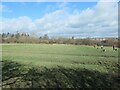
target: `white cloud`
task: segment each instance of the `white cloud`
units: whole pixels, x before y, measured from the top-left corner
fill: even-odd
[[[17,18],[13,19],[5,19],[3,18],[2,24],[2,28],[3,32],[10,32],[8,31],[13,32],[17,31],[26,32],[31,32],[35,30],[36,28],[36,26],[33,21],[29,18],[25,16],[21,17],[20,17],[16,19]]]
[[[60,9],[55,11],[47,14],[42,17],[42,18],[32,21],[29,17],[25,16],[13,19],[3,19],[2,23],[3,29],[2,27],[3,32],[7,32],[9,31],[14,32],[18,30],[18,31],[25,32],[33,32],[41,34],[45,34],[46,33],[52,36],[52,35],[55,36],[59,35],[70,36],[85,37],[92,36],[90,37],[99,36],[117,36],[118,31],[117,26],[118,28],[118,17],[117,2],[101,2],[102,0],[99,2],[98,2],[96,6],[95,6],[91,9],[88,8],[88,9],[81,11],[83,12],[77,11],[77,13],[71,13],[73,14],[67,13],[66,9],[62,9],[64,8],[66,3],[61,4],[58,6],[62,8]]]

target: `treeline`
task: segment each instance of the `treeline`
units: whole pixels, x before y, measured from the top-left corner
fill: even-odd
[[[38,37],[34,34],[21,33],[17,32],[15,34],[11,33],[7,32],[9,33],[4,33],[0,34],[0,43],[35,43],[40,44],[38,43],[51,44],[67,44],[82,45],[92,45],[96,44],[99,45],[110,46],[114,44],[118,45],[118,38],[103,38],[105,39],[101,38],[83,38],[85,39],[79,38],[70,37],[72,38],[59,37],[53,38],[49,37],[46,33],[44,36]]]

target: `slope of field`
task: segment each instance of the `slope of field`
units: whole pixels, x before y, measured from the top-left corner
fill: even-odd
[[[12,79],[14,78],[21,77],[21,76],[17,76],[19,72],[19,75],[23,72],[28,72],[22,75],[25,77],[23,79],[23,76],[22,79],[24,83],[20,84],[22,82],[19,82],[19,85],[14,83],[12,83],[12,87],[20,87],[23,85],[23,87],[50,87],[73,87],[71,88],[80,87],[95,87],[94,83],[96,82],[97,87],[112,87],[118,87],[117,81],[118,67],[119,66],[118,61],[118,51],[114,51],[113,52],[112,47],[105,47],[106,51],[107,52],[103,52],[101,48],[97,49],[91,46],[86,46],[66,45],[55,45],[35,44],[3,44],[2,46],[2,50],[3,70],[3,74],[7,76],[3,78],[3,82],[4,80],[6,84],[6,81],[10,83],[11,78],[7,79],[6,78],[10,77],[9,75],[11,71],[8,74],[8,71],[13,69],[12,73],[13,71]],[[11,87],[11,85],[5,84],[4,87]],[[35,83],[34,79],[35,79],[38,84],[33,84]],[[29,83],[27,86],[25,82]],[[26,80],[25,78],[28,77],[30,77]],[[17,82],[21,80],[16,80],[16,82]],[[15,66],[16,67],[18,68],[16,70]],[[100,77],[99,78],[99,79],[96,78]],[[31,82],[34,81],[34,83]],[[35,77],[37,78],[32,78]]]

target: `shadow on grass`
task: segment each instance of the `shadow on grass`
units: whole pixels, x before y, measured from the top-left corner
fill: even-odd
[[[94,89],[101,88],[116,88],[116,90],[120,87],[119,85],[119,81],[117,80],[117,76],[108,74],[104,74],[96,71],[92,71],[85,69],[68,69],[58,66],[57,68],[53,68],[49,69],[44,67],[38,67],[40,68],[35,67],[29,68],[24,68],[24,66],[18,63],[11,61],[4,60],[3,62],[2,60],[3,65],[2,66],[3,73],[2,74],[2,79],[3,83],[2,87],[5,88],[96,88]]]

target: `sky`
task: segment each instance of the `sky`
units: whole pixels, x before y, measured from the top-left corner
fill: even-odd
[[[117,1],[112,2],[114,0],[110,0],[112,1],[110,2],[101,2],[105,0],[101,0],[97,2],[4,2],[0,3],[0,14],[1,12],[0,19],[0,26],[2,30],[0,33],[7,32],[14,33],[17,31],[26,33],[30,33],[30,34],[34,33],[38,35],[39,36],[43,36],[41,35],[47,34],[52,37],[56,36],[73,37],[71,36],[78,37],[117,37],[118,35],[118,5]]]

